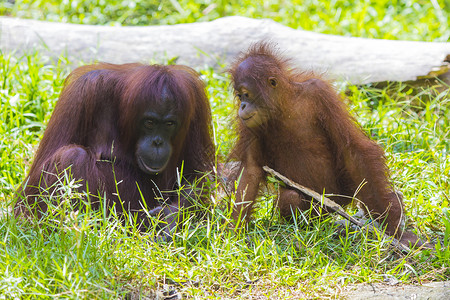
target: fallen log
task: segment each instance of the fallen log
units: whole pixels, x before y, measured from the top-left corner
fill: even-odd
[[[94,61],[104,61],[114,63],[137,62],[148,62],[152,60],[159,62],[177,57],[177,62],[199,68],[207,66],[218,68],[229,63],[239,51],[246,49],[251,42],[267,38],[278,43],[288,56],[294,58],[293,63],[305,69],[313,69],[326,72],[332,79],[349,81],[354,84],[391,81],[413,81],[430,76],[436,76],[449,72],[450,50],[450,43],[436,43],[369,39],[328,35],[293,29],[267,19],[258,20],[235,16],[222,18],[213,21],[177,25],[122,27],[83,25],[50,22],[4,17],[0,17],[0,48],[2,52],[11,51],[23,53],[35,48],[56,59],[64,53],[73,63],[88,63]]]

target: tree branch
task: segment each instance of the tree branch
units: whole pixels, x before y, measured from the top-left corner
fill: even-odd
[[[320,194],[293,181],[267,166],[263,166],[264,171],[270,174],[290,187],[311,197],[315,202],[328,211],[333,211],[337,213],[344,218],[361,228],[367,227],[371,231],[376,232],[382,235],[386,239],[391,241],[391,245],[397,249],[402,251],[409,252],[411,251],[409,247],[401,243],[393,237],[387,235],[383,232],[379,230],[370,223],[367,224],[363,223],[346,213],[342,207],[338,204],[325,196]]]

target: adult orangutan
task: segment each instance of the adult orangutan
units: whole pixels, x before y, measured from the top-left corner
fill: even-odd
[[[178,65],[152,65],[130,64],[120,65],[101,63],[78,68],[69,75],[41,141],[28,176],[18,191],[21,198],[16,205],[16,213],[42,213],[48,208],[42,198],[53,193],[58,176],[69,167],[74,179],[82,180],[80,191],[88,191],[92,199],[105,195],[110,206],[114,204],[117,211],[126,210],[143,218],[142,207],[154,208],[153,214],[162,211],[169,218],[172,228],[175,224],[174,219],[179,206],[187,205],[187,197],[179,197],[173,191],[177,186],[178,171],[183,171],[182,185],[189,185],[190,181],[203,176],[197,172],[209,172],[212,167],[214,148],[211,136],[211,111],[204,89],[204,85],[195,71],[189,67]],[[98,201],[92,201],[93,207],[98,207]]]
[[[403,214],[403,200],[394,192],[389,179],[383,150],[378,144],[367,137],[348,112],[337,93],[329,83],[311,72],[302,72],[291,67],[288,60],[281,57],[270,43],[260,42],[251,46],[248,51],[239,55],[230,69],[235,93],[240,102],[239,113],[239,137],[233,152],[237,159],[241,161],[241,177],[236,193],[236,203],[233,215],[235,219],[243,218],[247,219],[255,202],[260,182],[266,177],[262,168],[265,164],[292,180],[317,192],[338,195],[329,197],[341,205],[349,204],[355,194],[363,202],[366,212],[384,222],[388,234],[401,238],[403,242],[418,243],[418,239],[412,232],[403,232],[400,226]],[[305,210],[310,208],[310,198],[289,188],[281,188],[278,205],[282,217],[289,217],[297,210]],[[358,190],[362,182],[367,182]]]

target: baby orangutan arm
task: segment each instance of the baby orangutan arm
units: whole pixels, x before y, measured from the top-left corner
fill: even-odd
[[[236,192],[236,197],[232,215],[233,218],[237,223],[240,218],[247,223],[250,217],[252,208],[255,202],[259,187],[260,182],[264,179],[264,172],[261,165],[258,163],[261,151],[257,142],[253,141],[246,152],[245,159],[242,163],[238,175],[238,186]]]

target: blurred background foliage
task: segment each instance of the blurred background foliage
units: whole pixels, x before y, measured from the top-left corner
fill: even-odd
[[[2,0],[0,4],[0,15],[6,15],[27,18],[83,24],[121,26],[119,25],[160,25],[208,21],[223,17],[237,15],[254,18],[269,18],[290,27],[323,33],[372,38],[433,41],[446,42],[450,37],[449,15],[450,11],[450,0],[380,0],[374,1],[364,0],[358,1],[336,0],[295,0],[291,1],[259,0],[194,0],[164,0],[160,1],[134,0],[101,0],[73,1],[39,0],[35,1],[25,0]]]

